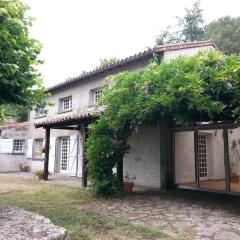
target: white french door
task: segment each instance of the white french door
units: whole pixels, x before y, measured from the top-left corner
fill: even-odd
[[[70,141],[69,137],[65,137],[61,138],[61,150],[60,167],[60,172],[63,173],[68,173],[69,169],[69,159],[70,145]]]
[[[204,135],[198,135],[198,153],[199,171],[199,176],[200,180],[207,180],[208,178],[208,170],[207,153],[207,147],[206,136]]]

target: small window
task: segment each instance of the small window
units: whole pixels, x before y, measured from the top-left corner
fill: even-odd
[[[45,117],[46,115],[46,106],[39,106],[36,110],[36,112],[35,117],[38,118]]]
[[[42,159],[43,157],[44,147],[43,143],[43,139],[42,138],[40,139],[35,139],[33,143],[33,158],[36,159]]]
[[[14,139],[13,144],[13,153],[24,153],[24,144],[25,140],[21,139]]]
[[[95,90],[94,91],[94,103],[96,103],[98,101],[102,94],[102,89],[97,89]]]
[[[60,99],[60,109],[62,112],[67,111],[72,109],[72,97],[68,97],[66,98]]]

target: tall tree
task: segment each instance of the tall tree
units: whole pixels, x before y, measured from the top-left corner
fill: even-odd
[[[46,96],[45,90],[42,83],[41,77],[36,68],[35,67],[42,62],[38,58],[41,48],[40,43],[29,36],[29,29],[32,24],[32,18],[27,15],[26,13],[28,6],[24,4],[19,0],[0,0],[0,105],[5,104],[19,104],[31,108],[35,105],[40,105]],[[0,106],[0,112],[2,109]]]
[[[189,42],[198,41],[203,39],[204,37],[204,29],[205,29],[203,16],[202,15],[202,10],[200,7],[200,0],[196,0],[193,5],[192,8],[185,8],[185,15],[181,18],[182,17],[177,17],[178,22],[177,27],[177,31],[171,31],[171,27],[170,26],[165,30],[160,33],[156,40],[156,44],[159,45],[174,43]]]
[[[205,34],[205,38],[208,39],[213,39],[216,44],[220,49],[222,51],[226,54],[230,54],[235,53],[240,54],[240,17],[232,18],[230,16],[227,16],[220,18],[217,20],[212,22],[208,25],[207,26]]]

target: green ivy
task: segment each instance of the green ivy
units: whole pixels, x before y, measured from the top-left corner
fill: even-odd
[[[122,167],[121,163],[124,156],[128,150],[127,140],[131,132],[142,126],[153,124],[161,120],[168,122],[169,126],[179,126],[194,125],[198,122],[235,121],[239,120],[240,108],[240,57],[236,55],[226,56],[217,51],[209,51],[205,52],[201,52],[194,56],[190,57],[180,57],[169,62],[158,63],[151,63],[148,68],[135,72],[124,72],[114,76],[109,77],[108,82],[111,87],[105,89],[98,105],[104,107],[105,111],[95,123],[91,125],[90,135],[87,142],[87,154],[89,161],[90,177],[93,189],[100,195],[108,195],[116,193],[121,190],[122,176]],[[118,167],[118,175],[112,171],[113,167]]]

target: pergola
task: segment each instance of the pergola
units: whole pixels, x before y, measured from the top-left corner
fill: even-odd
[[[88,136],[88,127],[99,115],[101,111],[87,111],[81,113],[69,115],[59,118],[47,120],[40,122],[34,124],[35,128],[39,128],[41,127],[45,129],[45,149],[44,170],[44,180],[48,180],[49,170],[49,159],[50,139],[50,135],[51,129],[68,130],[81,130],[83,135],[84,142],[86,142],[86,140]],[[87,159],[85,150],[83,151],[82,170],[82,185],[83,187],[87,187],[87,181],[88,171],[87,164],[88,160]]]

